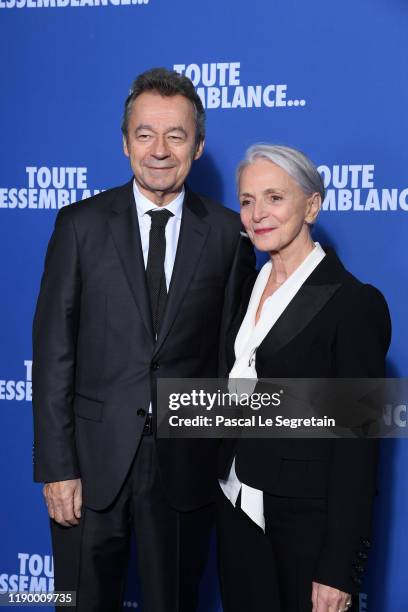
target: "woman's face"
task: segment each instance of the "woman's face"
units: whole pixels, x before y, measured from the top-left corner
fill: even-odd
[[[251,240],[258,250],[270,252],[278,252],[295,242],[301,236],[306,237],[309,233],[308,223],[313,223],[319,211],[321,197],[317,194],[306,196],[296,182],[281,168],[267,159],[259,158],[253,163],[245,167],[241,173],[239,184],[240,213],[242,222]]]

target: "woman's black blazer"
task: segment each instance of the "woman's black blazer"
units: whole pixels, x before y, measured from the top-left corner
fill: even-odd
[[[338,588],[346,592],[354,592],[358,590],[370,540],[372,503],[376,490],[377,441],[362,439],[240,439],[236,441],[226,441],[221,445],[219,477],[226,478],[235,455],[237,477],[243,482],[273,495],[302,498],[326,498],[328,515],[327,532],[314,578],[317,582]],[[345,269],[333,250],[325,249],[326,255],[300,289],[258,348],[256,354],[256,369],[259,378],[350,378],[385,377],[385,359],[391,336],[391,324],[387,305],[381,293],[371,285],[363,284]],[[234,362],[234,341],[247,308],[255,276],[245,283],[237,311],[226,337],[226,363],[229,372]]]

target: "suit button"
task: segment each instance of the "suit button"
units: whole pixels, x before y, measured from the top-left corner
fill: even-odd
[[[159,368],[159,363],[157,362],[152,362],[151,365],[151,369],[154,370],[158,370]]]
[[[357,556],[358,556],[359,559],[366,560],[368,557],[367,553],[362,551],[359,551]]]
[[[137,415],[141,417],[145,417],[146,416],[146,412],[145,410],[140,408],[140,409],[137,410]]]
[[[370,548],[371,544],[370,540],[366,538],[361,538],[361,544],[366,548]]]

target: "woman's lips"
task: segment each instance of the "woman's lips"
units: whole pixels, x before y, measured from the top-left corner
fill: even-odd
[[[257,235],[263,235],[272,231],[276,229],[277,228],[265,228],[261,229],[255,229],[254,232]]]

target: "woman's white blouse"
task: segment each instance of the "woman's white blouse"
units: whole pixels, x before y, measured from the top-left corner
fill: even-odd
[[[246,314],[239,329],[234,345],[236,361],[229,375],[229,390],[239,393],[242,386],[238,380],[235,384],[233,379],[251,379],[252,391],[255,386],[257,378],[257,373],[255,367],[256,350],[306,280],[326,255],[320,244],[316,242],[315,247],[300,265],[272,295],[265,300],[258,321],[255,322],[256,313],[263,293],[272,269],[272,262],[268,261],[261,269],[252,291]],[[235,507],[238,496],[241,491],[241,508],[255,523],[265,530],[265,523],[263,503],[263,492],[239,481],[235,471],[235,457],[227,480],[218,480],[225,495]]]

